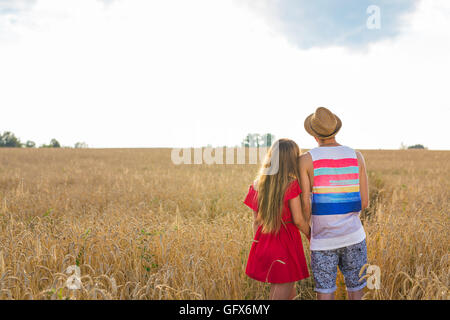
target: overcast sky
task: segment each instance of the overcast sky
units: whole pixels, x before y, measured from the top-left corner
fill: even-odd
[[[314,140],[304,131],[303,120],[319,106],[328,107],[342,119],[343,125],[337,138],[341,143],[360,149],[398,149],[402,142],[408,145],[420,143],[432,149],[449,149],[450,1],[446,0],[347,0],[337,1],[315,0],[216,0],[108,0],[0,0],[0,132],[11,131],[24,141],[33,140],[38,144],[47,143],[54,137],[67,146],[83,140],[91,147],[182,147],[206,145],[238,145],[247,133],[273,133],[278,138],[292,138],[303,148],[314,147]],[[381,29],[367,29],[366,22],[371,14],[365,11],[370,4],[380,7]]]

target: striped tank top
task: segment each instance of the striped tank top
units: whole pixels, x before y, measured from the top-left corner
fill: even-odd
[[[311,233],[310,250],[329,250],[343,247],[358,243],[365,239],[365,232],[359,217],[361,209],[361,200],[359,188],[359,171],[358,160],[354,149],[344,146],[334,146],[330,147],[321,147],[315,148],[309,151],[312,158],[314,171],[314,178],[312,192],[312,204]]]

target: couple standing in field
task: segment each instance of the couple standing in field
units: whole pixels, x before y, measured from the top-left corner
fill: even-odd
[[[280,139],[270,148],[261,167],[257,178],[250,187],[244,203],[254,211],[254,238],[247,263],[246,274],[253,279],[271,284],[270,299],[293,299],[296,295],[295,282],[309,277],[300,231],[307,237],[310,243],[311,259],[311,267],[318,299],[333,299],[336,286],[337,266],[344,275],[349,299],[361,299],[366,280],[361,281],[360,270],[367,262],[367,249],[365,239],[365,232],[358,214],[368,206],[368,184],[364,159],[360,152],[336,142],[335,136],[342,126],[341,120],[328,109],[321,107],[306,118],[304,123],[305,129],[318,142],[318,147],[301,154],[298,146],[294,141],[287,139]],[[267,168],[271,167],[276,156],[278,157],[278,171],[273,174],[267,174]]]

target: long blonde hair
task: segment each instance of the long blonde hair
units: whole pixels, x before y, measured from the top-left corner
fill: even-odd
[[[281,227],[285,193],[290,183],[300,177],[299,170],[299,162],[300,150],[297,144],[293,141],[289,139],[278,139],[268,151],[259,171],[257,178],[255,182],[258,193],[258,213],[257,220],[262,226],[262,233],[277,233]],[[274,174],[267,174],[267,169],[273,165],[278,155],[278,171]]]

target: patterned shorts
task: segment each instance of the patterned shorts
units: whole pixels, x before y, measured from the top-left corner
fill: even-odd
[[[365,238],[362,242],[345,247],[329,250],[325,250],[311,251],[311,266],[315,283],[315,291],[321,293],[333,293],[336,289],[337,265],[344,276],[347,289],[347,291],[358,291],[366,286],[366,279],[359,283],[359,279],[365,275],[365,271],[359,276],[360,269],[367,263],[367,250]]]

